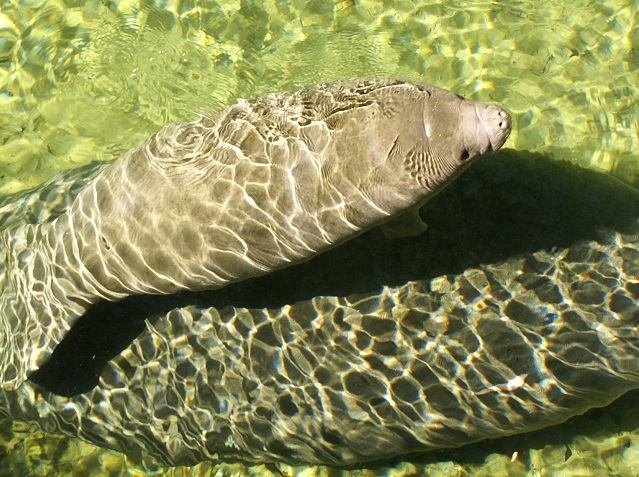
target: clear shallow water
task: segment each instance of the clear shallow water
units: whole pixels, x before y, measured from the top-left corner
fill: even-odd
[[[15,2],[4,2],[0,11],[0,193],[4,194],[38,184],[57,172],[96,160],[111,160],[168,122],[192,119],[197,111],[217,110],[237,98],[346,77],[394,76],[440,85],[475,99],[502,103],[514,116],[514,132],[507,147],[541,153],[611,173],[634,186],[639,185],[639,162],[637,158],[637,77],[639,32],[635,2],[512,2],[505,6],[479,1],[431,5],[424,2],[101,2]],[[486,457],[483,467],[465,463],[464,454],[448,455],[428,471],[457,476],[464,468],[473,473],[525,472],[524,459],[539,469],[615,469],[623,475],[638,452],[624,443],[637,441],[633,435],[604,440],[591,430],[587,437],[577,439],[568,458],[565,445],[557,444],[554,451],[533,450],[511,465],[512,450]],[[80,442],[31,434],[20,424],[25,441],[13,441],[10,455],[18,469],[53,475],[59,470],[80,475],[102,468],[107,475],[137,475],[122,456],[93,448]],[[219,467],[202,463],[190,475],[245,472],[264,473],[269,468]],[[421,464],[403,463],[390,468],[356,470],[360,474],[417,472]],[[294,470],[303,473],[334,472],[315,468]],[[187,475],[186,471],[170,470],[168,474]]]
[[[325,2],[221,2],[51,1],[4,2],[0,16],[0,192],[6,192],[35,185],[59,171],[95,160],[111,160],[168,122],[191,119],[195,112],[220,109],[237,98],[347,77],[399,76],[411,80],[434,83],[476,99],[500,102],[512,112],[516,122],[509,148],[551,153],[554,157],[608,171],[629,182],[639,183],[639,169],[634,153],[638,147],[637,100],[639,30],[635,2],[511,2],[505,7],[489,1],[444,2],[440,5],[409,1],[387,2],[359,1]]]

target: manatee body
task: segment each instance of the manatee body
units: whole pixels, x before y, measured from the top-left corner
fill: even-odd
[[[104,169],[76,198],[65,212],[50,223],[27,225],[2,232],[1,240],[7,256],[3,275],[0,380],[6,389],[13,389],[42,364],[80,316],[95,302],[119,300],[130,295],[164,294],[217,288],[302,262],[377,225],[395,218],[409,234],[424,230],[416,210],[483,154],[501,148],[511,129],[510,118],[501,108],[470,101],[438,88],[390,80],[328,84],[292,93],[264,95],[253,101],[240,101],[213,118],[203,117],[192,123],[167,126],[138,148],[128,152]],[[397,235],[397,227],[389,224],[389,235]]]

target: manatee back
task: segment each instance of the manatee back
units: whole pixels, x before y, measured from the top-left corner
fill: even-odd
[[[435,191],[425,190],[408,171],[396,168],[388,157],[399,137],[406,143],[424,138],[422,91],[413,85],[390,81],[379,81],[364,85],[343,84],[291,93],[267,95],[252,102],[241,101],[214,118],[204,117],[195,122],[168,126],[108,168],[80,195],[69,211],[68,227],[61,224],[51,230],[57,241],[70,237],[77,245],[83,274],[77,286],[105,289],[102,298],[111,299],[111,294],[170,293],[186,289],[210,289],[269,272],[308,259],[352,237],[427,199]]]

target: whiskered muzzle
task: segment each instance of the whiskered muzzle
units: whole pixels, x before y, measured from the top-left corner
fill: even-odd
[[[500,149],[507,139],[511,131],[512,123],[510,115],[506,111],[499,107],[494,105],[488,105],[482,113],[480,118],[482,126],[484,127],[489,138],[491,150],[494,152]]]

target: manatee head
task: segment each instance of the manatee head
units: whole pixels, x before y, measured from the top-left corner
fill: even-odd
[[[507,112],[497,106],[469,100],[448,91],[432,86],[407,83],[394,83],[373,91],[371,103],[376,107],[371,109],[366,118],[360,118],[359,122],[370,125],[366,133],[366,141],[355,142],[352,138],[365,135],[358,131],[348,131],[348,153],[337,157],[347,157],[358,165],[359,186],[376,206],[389,212],[391,216],[408,207],[422,205],[452,181],[480,156],[497,150],[503,145],[511,131],[511,119]],[[377,156],[376,169],[367,174],[361,171],[369,166],[363,156]]]
[[[420,155],[407,159],[406,165],[412,173],[425,188],[433,190],[455,178],[477,158],[487,153],[497,151],[505,142],[511,132],[511,119],[508,113],[500,107],[466,99],[456,94],[434,87],[425,87],[422,91],[422,120],[425,134]]]

